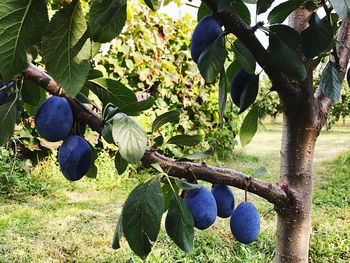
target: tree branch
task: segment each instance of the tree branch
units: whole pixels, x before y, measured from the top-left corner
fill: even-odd
[[[255,58],[257,62],[264,70],[269,77],[272,83],[274,89],[279,93],[283,103],[287,107],[296,103],[300,99],[301,91],[297,86],[290,82],[286,76],[273,64],[269,54],[254,34],[254,30],[249,26],[244,23],[235,13],[231,11],[217,12],[217,0],[203,0],[213,12],[218,14],[225,27],[228,32],[232,33],[251,51]]]
[[[159,163],[163,170],[170,176],[192,180],[201,180],[216,184],[226,184],[253,193],[265,199],[279,208],[285,207],[290,203],[290,199],[282,187],[256,179],[250,179],[249,176],[231,169],[214,167],[203,163],[197,163],[177,161],[173,159],[164,156],[154,151],[147,150],[142,160],[143,165],[148,166],[153,163]]]
[[[198,164],[189,162],[177,162],[173,159],[166,157],[156,152],[148,150],[146,151],[142,161],[144,165],[149,165],[155,162],[159,162],[162,168],[170,175],[176,177],[190,179],[194,178],[217,184],[227,184],[250,192],[259,195],[276,206],[280,211],[290,203],[292,199],[282,187],[268,183],[255,179],[250,180],[248,176],[238,172],[228,169],[219,168],[202,164]],[[104,126],[104,122],[93,112],[84,106],[78,101],[67,96],[62,90],[57,82],[50,76],[41,69],[30,63],[28,67],[23,74],[25,78],[37,84],[46,90],[51,94],[65,97],[69,102],[75,115],[78,120],[83,122],[90,126],[93,130],[101,134],[101,132]]]

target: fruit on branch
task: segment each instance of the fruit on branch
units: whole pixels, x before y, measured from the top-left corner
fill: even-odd
[[[52,96],[41,103],[36,112],[35,117],[35,123],[36,129],[40,135],[49,141],[53,142],[63,140],[68,136],[72,128],[73,124],[73,113],[68,102],[65,98],[56,96]]]
[[[2,105],[6,103],[8,97],[8,93],[7,86],[6,88],[1,90],[0,93],[0,105]]]
[[[194,226],[198,229],[203,230],[211,226],[215,222],[217,215],[217,208],[215,199],[209,190],[203,186],[198,187],[200,188],[193,189],[188,192],[185,198],[186,203],[191,212],[194,222]]]
[[[231,231],[236,240],[242,243],[247,244],[252,242],[257,239],[260,229],[260,217],[256,208],[251,202],[241,202],[234,211],[231,217],[230,223]]]
[[[217,213],[219,217],[224,218],[230,217],[232,215],[234,208],[234,197],[233,193],[230,188],[226,185],[222,184],[215,184],[217,185],[213,185],[211,192],[214,197],[216,201],[217,207]]]
[[[234,104],[238,107],[242,106],[241,105],[241,101],[240,103],[242,92],[243,94],[244,90],[248,88],[249,82],[253,79],[254,75],[255,74],[250,74],[243,69],[241,69],[235,76],[232,80],[231,83],[231,97]]]
[[[220,26],[215,19],[211,16],[207,16],[203,18],[202,18],[198,24],[197,25],[192,35],[192,37],[190,45],[191,56],[193,60],[193,61],[197,63],[199,58],[201,54],[212,42],[216,40],[218,36],[222,33],[222,30]]]
[[[82,178],[89,170],[93,162],[93,158],[91,149],[89,145],[81,136],[71,135],[65,139],[62,145],[59,150],[58,157],[60,168],[63,174],[68,180],[72,181],[76,181]]]

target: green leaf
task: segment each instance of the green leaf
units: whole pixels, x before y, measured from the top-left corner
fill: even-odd
[[[156,136],[158,137],[154,138],[155,146],[157,147],[161,147],[163,145],[164,141],[164,137],[160,135],[161,136]]]
[[[177,194],[173,193],[167,215],[165,221],[165,225],[166,231],[169,236],[179,248],[186,252],[192,253],[193,249],[194,227],[194,222],[190,211],[186,204]]]
[[[89,22],[89,26],[91,36],[94,41],[102,43],[107,42],[113,40],[116,36],[120,34],[125,24],[126,18],[126,4],[127,4],[125,0],[94,0],[92,3],[89,14],[90,16]]]
[[[227,82],[226,78],[225,71],[223,68],[220,74],[219,89],[219,113],[220,123],[222,123],[225,110],[226,106],[227,98]]]
[[[112,248],[115,249],[115,250],[120,248],[120,240],[123,235],[123,226],[122,222],[123,214],[123,209],[119,217],[119,218],[115,231],[112,244]]]
[[[43,58],[48,72],[63,88],[68,95],[72,97],[76,96],[83,86],[90,70],[91,43],[88,38],[86,21],[79,1],[75,0],[70,5],[66,5],[56,13],[52,18],[45,36],[43,40]]]
[[[298,50],[301,46],[301,37],[300,35],[297,31],[290,27],[286,25],[278,24],[279,25],[274,25],[269,27],[270,29],[271,30],[276,33],[280,40],[286,44],[289,47],[294,50]]]
[[[241,95],[240,100],[240,110],[238,114],[240,114],[243,112],[251,105],[255,102],[258,93],[259,87],[259,75],[254,75],[253,77],[248,84],[247,88],[244,89]]]
[[[155,11],[159,9],[161,2],[160,0],[144,0],[145,4],[153,11]]]
[[[13,76],[22,72],[28,66],[26,51],[32,46],[40,40],[44,33],[48,23],[48,13],[46,4],[44,0],[14,0],[10,1],[0,1],[0,71],[4,80],[9,81]]]
[[[267,11],[271,6],[274,1],[275,0],[259,0],[257,1],[257,5],[256,14],[258,15],[263,13]]]
[[[187,135],[177,135],[172,137],[168,140],[167,144],[174,144],[180,146],[193,146],[201,142],[202,141],[202,137],[199,135],[193,135],[195,136]]]
[[[40,102],[46,98],[45,90],[41,88],[36,84],[26,79],[24,79],[23,82],[22,90],[21,94],[25,103],[27,103],[32,106],[38,106]]]
[[[120,153],[123,159],[130,163],[135,163],[139,161],[143,156],[146,150],[147,142],[147,137],[145,132],[141,126],[140,126],[133,120],[123,113],[119,113],[114,116],[113,121],[113,127],[112,131],[114,142],[118,145]]]
[[[97,167],[94,163],[90,168],[86,175],[86,177],[94,179],[98,177],[97,176],[98,168]]]
[[[175,123],[179,122],[179,119],[180,113],[178,110],[174,110],[162,114],[157,117],[153,122],[152,127],[152,132],[153,132],[159,129],[159,128],[167,123]]]
[[[321,20],[315,12],[310,17],[309,22],[310,26],[301,32],[302,48],[304,53],[307,58],[312,58],[319,55],[319,54],[328,49],[332,42],[333,38],[333,31],[332,26],[326,17]]]
[[[259,109],[258,106],[254,106],[246,116],[244,120],[240,129],[240,133],[239,134],[241,143],[243,147],[251,142],[251,141],[257,130],[258,124],[259,113]]]
[[[226,70],[227,87],[230,87],[231,82],[234,78],[238,72],[241,68],[241,67],[237,60],[234,60],[228,67]]]
[[[225,45],[224,37],[225,36],[221,35],[203,51],[198,60],[198,68],[202,77],[204,78],[207,83],[212,83],[216,78],[220,72],[224,65],[225,60],[227,56],[227,51]]]
[[[119,175],[122,175],[126,170],[128,166],[128,162],[125,159],[124,160],[118,150],[118,152],[115,156],[115,166],[117,170]]]
[[[104,128],[103,128],[101,133],[102,135],[102,136],[107,143],[112,144],[114,143],[113,137],[112,133],[113,127],[110,123],[107,123]]]
[[[197,20],[198,22],[203,18],[207,16],[212,14],[212,12],[210,8],[203,2],[202,1],[198,9],[197,16]]]
[[[185,180],[173,177],[171,177],[171,181],[173,181],[178,188],[182,189],[187,191],[199,188],[200,186],[201,185],[195,184],[193,184],[186,181]]]
[[[244,45],[241,41],[237,39],[233,44],[232,47],[235,54],[235,58],[236,58],[238,62],[245,71],[251,74],[254,74],[255,72],[256,62],[254,57],[250,50],[245,47]]]
[[[242,1],[248,4],[256,4],[258,0],[244,0]]]
[[[331,3],[334,9],[339,16],[344,20],[349,17],[350,13],[350,0],[330,0]]]
[[[134,93],[123,84],[116,80],[108,78],[97,78],[99,79],[88,80],[95,84],[90,90],[97,95],[103,104],[113,103],[116,106],[121,108],[126,106],[132,103],[137,102],[137,99]]]
[[[8,142],[12,136],[15,128],[17,111],[16,106],[15,97],[14,99],[2,105],[0,105],[0,146],[1,146]]]
[[[248,8],[243,2],[243,1],[240,0],[236,0],[232,2],[232,9],[242,20],[243,21],[248,25],[250,25],[251,21],[250,12]]]
[[[150,252],[152,247],[151,241],[152,242],[156,241],[160,229],[160,225],[164,207],[164,198],[160,184],[160,178],[158,177],[139,185],[132,191],[125,203],[123,210],[122,222],[124,235],[128,242],[131,249],[141,258],[145,259]]]
[[[281,23],[295,10],[305,1],[302,0],[294,0],[290,1],[287,1],[280,4],[271,10],[271,11],[268,16],[268,20],[270,24]]]
[[[340,72],[336,65],[333,62],[329,61],[322,73],[320,80],[320,87],[325,96],[329,98],[331,101],[335,102],[339,100],[340,96],[342,80]]]
[[[118,109],[119,111],[124,113],[130,116],[134,116],[139,115],[140,112],[150,109],[154,104],[155,100],[156,99],[152,96],[151,96],[144,100],[131,103],[126,106],[122,107]]]
[[[285,43],[280,40],[278,36],[274,33],[269,33],[269,51],[274,65],[291,79],[296,80],[304,80],[307,75],[306,69],[301,59],[297,53],[286,45]]]
[[[166,211],[168,210],[170,206],[170,202],[172,198],[173,197],[174,191],[178,194],[179,190],[175,184],[171,185],[170,185],[168,181],[165,181],[162,187],[162,191],[164,196],[164,211]],[[174,187],[174,190],[173,189]]]
[[[210,149],[204,151],[191,154],[185,155],[178,159],[179,160],[197,160],[206,158],[212,155],[213,154],[213,150],[212,148],[208,148]]]

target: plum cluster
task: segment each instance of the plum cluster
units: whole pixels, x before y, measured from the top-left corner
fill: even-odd
[[[66,178],[71,181],[76,181],[82,178],[89,170],[93,162],[92,152],[90,146],[81,136],[75,135],[73,131],[74,119],[73,112],[68,102],[65,98],[57,96],[52,96],[41,103],[36,112],[35,117],[35,126],[38,133],[46,140],[52,142],[63,141],[58,153],[58,159],[61,171]],[[79,131],[84,133],[85,129]]]
[[[192,215],[194,221],[194,225],[197,229],[204,230],[211,226],[215,221],[217,216],[222,218],[226,218],[230,217],[230,225],[231,231],[236,240],[247,245],[257,239],[260,229],[260,217],[256,208],[251,202],[241,202],[235,209],[234,206],[235,202],[234,195],[230,188],[226,185],[220,184],[213,185],[213,186],[210,192],[205,186],[190,190],[185,197],[185,201]]]

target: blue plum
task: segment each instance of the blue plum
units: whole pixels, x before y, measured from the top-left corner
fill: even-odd
[[[197,63],[200,56],[203,51],[222,33],[222,30],[220,26],[215,19],[211,16],[207,16],[203,18],[202,18],[198,24],[197,25],[192,35],[190,46],[191,55],[194,62]]]
[[[231,217],[230,223],[231,231],[236,240],[242,243],[247,244],[252,242],[257,239],[260,229],[260,217],[257,210],[254,205],[250,202],[241,202],[234,211]]]
[[[234,197],[233,193],[230,188],[226,185],[222,184],[215,184],[211,190],[211,192],[214,197],[216,201],[217,206],[218,216],[222,218],[226,218],[231,216],[234,210]]]
[[[241,96],[243,92],[248,86],[249,82],[253,79],[254,75],[252,74],[247,73],[244,69],[241,69],[235,76],[232,80],[231,83],[231,97],[234,104],[238,107],[242,106],[240,104],[240,102]]]
[[[76,181],[82,178],[89,170],[92,165],[93,161],[93,157],[91,149],[89,145],[81,136],[71,135],[65,139],[62,145],[59,150],[58,157],[60,168],[63,174],[68,180],[72,181]]]
[[[217,208],[215,199],[209,190],[203,186],[198,187],[200,188],[190,190],[186,196],[185,201],[191,212],[194,222],[194,226],[199,229],[203,230],[211,226],[215,222],[217,215]]]
[[[347,81],[349,88],[350,86],[350,67],[347,72]]]
[[[4,90],[3,88],[0,92],[0,105],[2,105],[6,103],[8,96],[8,91],[6,87]]]
[[[73,113],[68,102],[65,98],[56,96],[52,96],[41,103],[36,112],[35,117],[35,125],[37,130],[39,134],[47,140],[53,142],[62,140],[66,138],[69,134],[72,128],[73,124]]]

